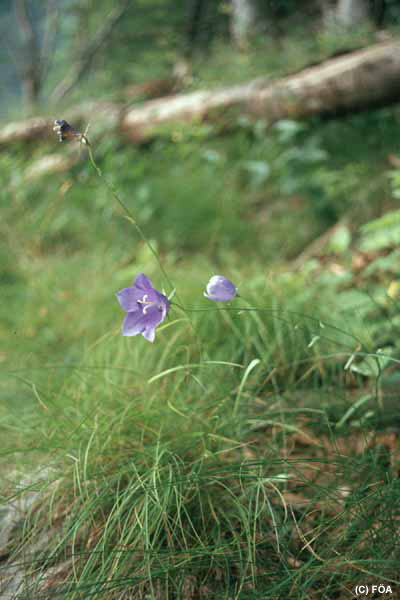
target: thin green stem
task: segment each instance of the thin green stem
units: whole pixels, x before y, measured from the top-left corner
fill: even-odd
[[[105,176],[95,160],[91,146],[88,142],[87,145],[90,161],[95,170],[113,196],[125,213],[128,219],[132,224],[141,238],[147,246],[153,255],[171,291],[175,288],[174,287],[169,277],[164,268],[157,252],[139,225],[131,212],[120,197],[115,187]]]
[[[174,302],[173,305],[179,308],[185,313],[204,312],[220,312],[224,311],[229,312],[233,312],[238,314],[248,312],[270,313],[276,315],[282,314],[294,317],[300,317],[316,323],[318,324],[320,328],[326,327],[344,335],[344,336],[349,337],[362,346],[364,346],[363,342],[355,335],[321,319],[300,312],[283,309],[279,309],[262,307],[252,307],[254,306],[246,307],[240,306],[238,307],[230,306],[203,308],[184,307]],[[281,318],[283,322],[288,322]],[[242,296],[239,298],[243,300]]]

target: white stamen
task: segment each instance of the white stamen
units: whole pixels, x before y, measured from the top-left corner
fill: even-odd
[[[144,294],[142,300],[138,300],[137,302],[144,305],[142,311],[145,316],[147,313],[147,309],[152,306],[156,304],[156,302],[147,300],[148,296],[148,294]]]

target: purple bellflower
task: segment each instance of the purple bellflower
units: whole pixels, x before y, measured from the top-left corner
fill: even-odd
[[[206,288],[206,292],[204,292],[204,296],[210,300],[218,302],[230,302],[237,294],[237,289],[235,285],[228,279],[221,275],[214,275],[207,284]]]
[[[143,274],[137,276],[132,287],[122,289],[116,295],[121,306],[127,314],[122,327],[122,334],[125,336],[133,336],[141,334],[150,342],[154,342],[156,328],[165,320],[170,308],[170,302],[166,296],[154,288],[150,279]]]

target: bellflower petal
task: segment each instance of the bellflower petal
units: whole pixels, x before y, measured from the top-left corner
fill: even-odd
[[[118,300],[121,306],[125,312],[134,311],[137,307],[137,302],[143,295],[143,293],[141,297],[138,293],[135,293],[135,289],[133,287],[129,288],[125,288],[120,291],[116,294]]]
[[[159,293],[153,288],[151,280],[141,273],[136,279],[132,287],[123,289],[116,294],[122,308],[127,312],[134,311],[137,307],[137,302],[142,300],[145,294],[156,302],[156,296],[154,295]]]
[[[136,279],[134,283],[135,288],[139,290],[143,290],[144,292],[155,291],[153,287],[152,280],[143,274],[139,274]]]
[[[143,321],[143,314],[139,311],[131,311],[128,312],[123,324],[122,333],[125,336],[134,336],[140,334],[144,331],[145,325]]]
[[[166,296],[154,288],[150,279],[141,273],[136,279],[132,287],[123,289],[119,292],[116,295],[121,306],[127,313],[122,329],[123,336],[133,336],[141,334],[150,342],[154,342],[156,328],[165,320],[170,308],[170,302]]]
[[[216,275],[211,278],[206,287],[206,292],[204,292],[204,296],[210,300],[218,302],[230,302],[237,294],[237,289],[235,285],[228,279],[221,275]]]

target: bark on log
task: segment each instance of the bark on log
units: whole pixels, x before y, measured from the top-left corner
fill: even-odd
[[[247,84],[215,91],[201,91],[148,102],[141,106],[128,111],[121,121],[121,129],[131,141],[139,143],[156,134],[161,127],[179,122],[192,122],[217,121],[226,117],[233,121],[235,114],[247,115],[256,119],[265,119],[269,124],[284,118],[301,119],[316,115],[341,114],[345,112],[359,111],[390,104],[400,100],[400,42],[390,41],[332,59],[276,81],[258,80]]]
[[[8,146],[7,145],[19,142],[24,142],[42,138],[48,135],[51,130],[53,124],[52,120],[39,117],[35,117],[27,120],[9,123],[0,130],[0,145]]]

